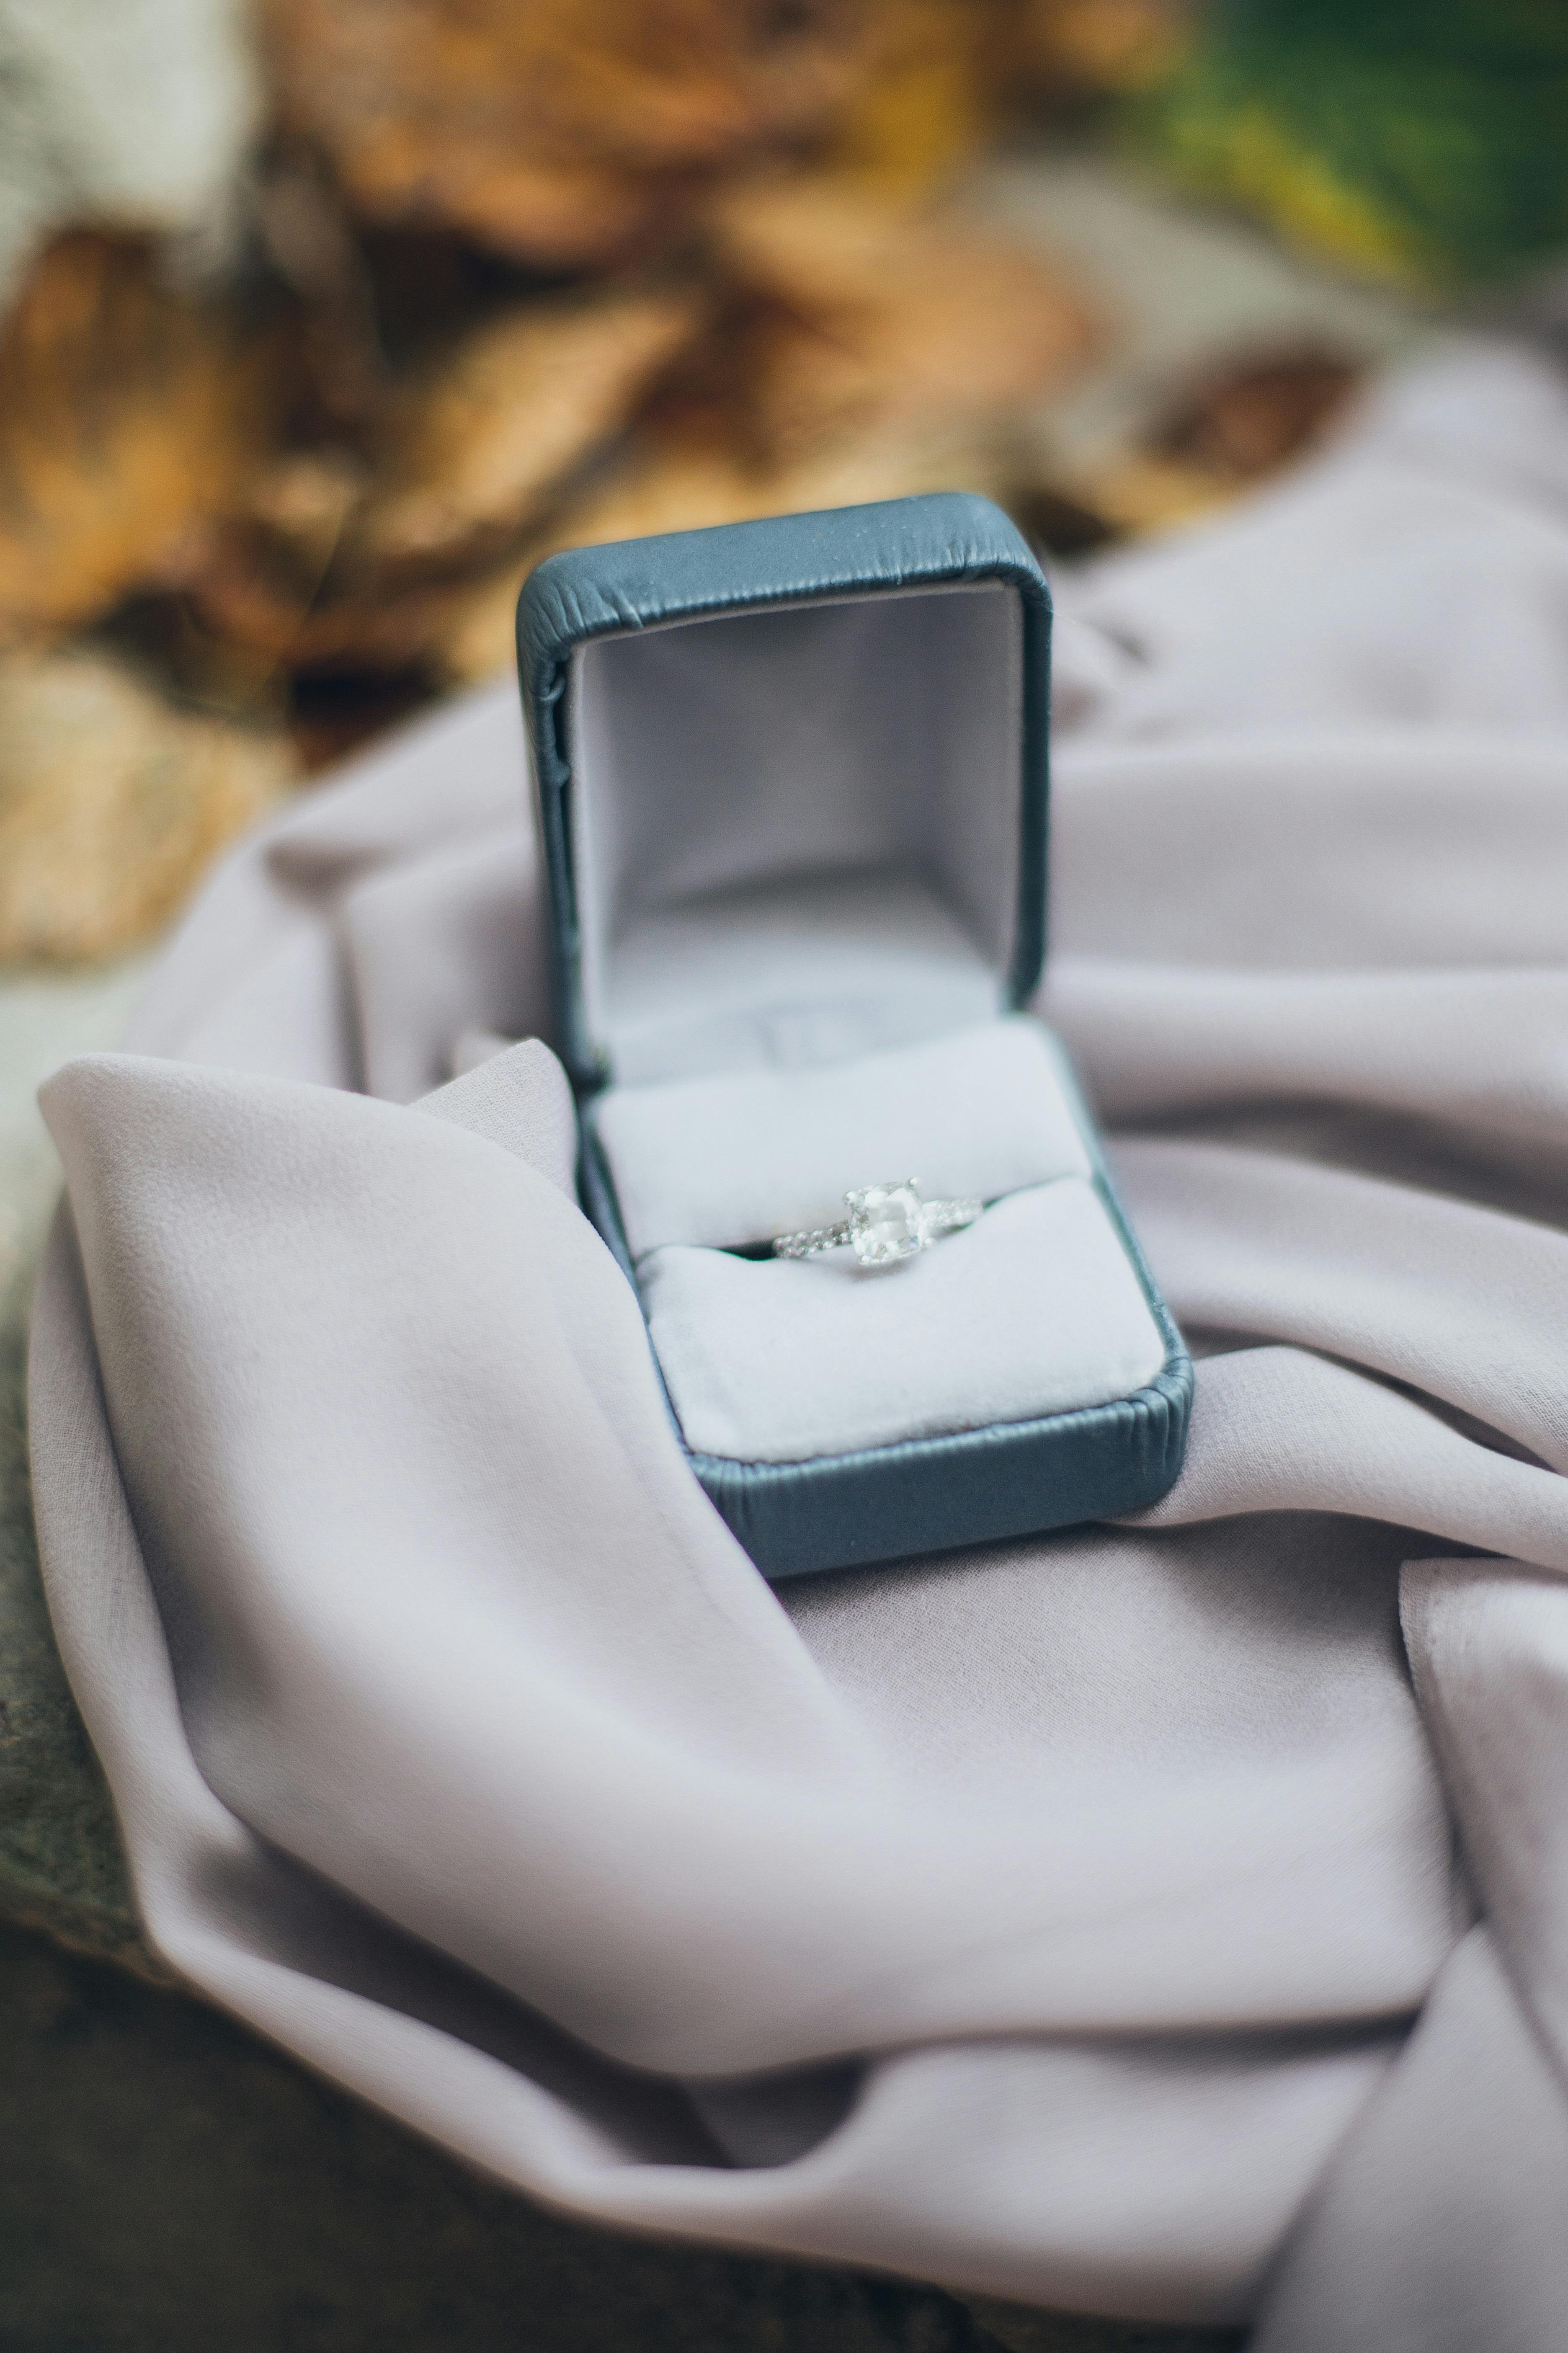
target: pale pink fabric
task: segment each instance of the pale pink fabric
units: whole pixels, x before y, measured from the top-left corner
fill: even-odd
[[[185,1977],[304,2058],[508,2181],[605,2221],[887,2266],[973,2290],[1112,2314],[1259,2322],[1263,2353],[1548,2353],[1568,2304],[1568,392],[1544,366],[1506,353],[1463,354],[1383,394],[1341,448],[1233,520],[1063,584],[1050,1011],[1113,1126],[1118,1169],[1162,1283],[1203,1356],[1188,1471],[1143,1522],[768,1590],[689,1478],[665,1420],[635,1299],[569,1195],[570,1107],[543,1044],[474,1068],[474,1032],[528,1038],[548,1019],[518,722],[505,686],[437,716],[237,852],[210,884],[156,974],[126,1053],[73,1063],[45,1090],[70,1191],[37,1298],[30,1409],[46,1576],[66,1663],[112,1786],[150,1936]]]

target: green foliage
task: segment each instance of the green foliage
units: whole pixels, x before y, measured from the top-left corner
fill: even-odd
[[[1261,212],[1295,240],[1372,273],[1438,281],[1494,278],[1568,245],[1568,6],[1561,0],[1223,0],[1202,20],[1196,38],[1169,80],[1134,107],[1133,131],[1185,185]]]

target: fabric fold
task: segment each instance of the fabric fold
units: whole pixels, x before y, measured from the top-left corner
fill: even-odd
[[[1568,1852],[1563,1842],[1568,1274],[1563,1204],[1568,828],[1568,395],[1550,369],[1502,348],[1463,352],[1380,393],[1340,445],[1232,517],[1064,577],[1049,1011],[1080,1058],[1154,1272],[1202,1360],[1186,1472],[1139,1522],[767,1589],[700,1493],[676,1446],[635,1295],[571,1198],[572,1109],[549,1038],[518,718],[503,686],[440,712],[231,854],[168,946],[121,1054],[84,1058],[45,1091],[68,1185],[35,1310],[29,1411],[42,1560],[63,1656],[111,1787],[149,1937],[181,1975],[300,2056],[519,2189],[598,2221],[896,2270],[1019,2301],[1190,2323],[1258,2320],[1258,2353],[1545,2353],[1560,2337],[1568,2156]]]

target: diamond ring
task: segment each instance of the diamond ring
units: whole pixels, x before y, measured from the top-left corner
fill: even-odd
[[[899,1263],[928,1249],[943,1235],[973,1224],[981,1215],[984,1205],[979,1198],[924,1201],[914,1177],[879,1184],[844,1195],[847,1217],[835,1225],[777,1236],[772,1246],[775,1257],[802,1260],[838,1248],[852,1247],[861,1266],[874,1268]]]

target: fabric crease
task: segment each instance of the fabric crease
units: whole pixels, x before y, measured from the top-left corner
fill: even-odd
[[[63,1657],[112,1789],[149,1936],[174,1969],[264,2033],[495,2177],[585,2219],[892,2270],[1023,2302],[1172,2321],[1256,2324],[1258,2353],[1552,2353],[1568,2296],[1568,384],[1502,345],[1465,347],[1382,389],[1336,446],[1234,515],[1060,579],[1050,965],[1042,1000],[1099,1103],[1131,1218],[1201,1362],[1186,1471],[1138,1520],[769,1589],[696,1486],[672,1435],[634,1293],[573,1198],[571,1097],[553,1053],[515,693],[501,684],[434,714],[229,855],[169,944],[120,1054],[83,1057],[44,1090],[68,1186],[36,1300],[29,1407],[42,1560]]]

